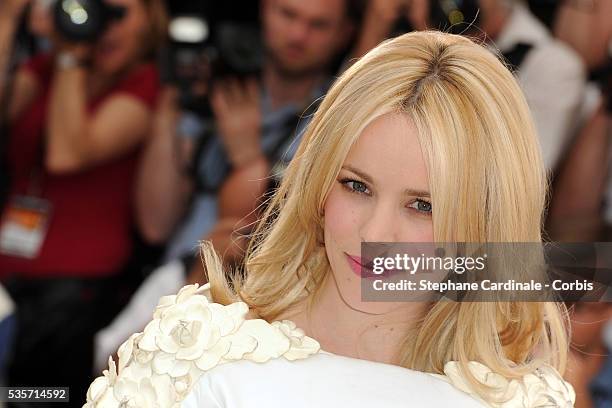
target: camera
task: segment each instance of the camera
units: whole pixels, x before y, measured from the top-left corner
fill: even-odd
[[[225,77],[243,78],[260,74],[264,54],[258,20],[258,7],[256,2],[247,6],[246,4],[230,2],[224,5],[209,3],[201,4],[191,3],[173,12],[169,25],[169,44],[162,54],[162,78],[165,82],[175,85],[179,90],[179,103],[182,108],[193,111],[205,117],[210,117],[212,113],[208,101],[208,91],[214,82]]]
[[[53,12],[54,23],[57,31],[66,40],[77,42],[93,42],[104,32],[112,21],[116,21],[122,19],[125,14],[125,8],[120,6],[110,4],[102,0],[57,0],[54,5]]]
[[[263,52],[260,40],[260,32],[257,26],[238,22],[227,21],[216,23],[211,27],[207,20],[194,16],[179,16],[170,22],[170,45],[166,51],[165,64],[165,80],[177,86],[180,90],[180,103],[182,107],[197,111],[207,111],[206,100],[206,92],[215,80],[225,77],[233,77],[242,78],[259,74],[263,58]]]

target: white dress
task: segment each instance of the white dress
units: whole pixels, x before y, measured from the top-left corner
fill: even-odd
[[[482,364],[470,362],[470,370],[483,383],[496,386],[503,404],[487,404],[479,399],[464,380],[455,362],[446,363],[444,375],[423,373],[396,366],[340,356],[320,350],[318,342],[308,337],[290,321],[268,323],[260,319],[246,319],[247,305],[239,301],[227,306],[210,302],[207,296],[208,286],[189,285],[180,290],[178,295],[162,297],[151,321],[142,332],[134,334],[120,347],[118,368],[109,357],[109,368],[91,384],[84,407],[186,408],[329,407],[480,407],[488,405],[502,407],[572,407],[575,397],[572,387],[564,381],[554,369],[543,369],[518,380],[508,380],[490,371]]]
[[[335,408],[342,407],[361,408],[384,407],[392,408],[421,407],[457,407],[467,408],[484,407],[481,403],[442,380],[427,374],[387,364],[383,364],[320,352],[301,360],[291,361],[281,358],[271,360],[264,364],[243,360],[230,364],[219,365],[202,376],[187,398],[182,402],[181,408],[250,408],[254,407],[281,408],[291,407],[300,408]]]

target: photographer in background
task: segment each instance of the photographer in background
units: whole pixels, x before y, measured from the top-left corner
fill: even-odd
[[[246,78],[224,77],[213,80],[209,98],[214,116],[214,135],[196,150],[196,157],[182,155],[183,161],[178,163],[175,157],[179,106],[172,99],[172,93],[167,94],[156,116],[155,134],[148,146],[141,168],[138,189],[139,222],[144,236],[155,244],[170,239],[168,260],[192,253],[198,241],[214,230],[218,220],[217,193],[229,173],[259,163],[264,168],[270,169],[275,163],[271,162],[273,153],[283,155],[294,140],[299,117],[311,103],[324,93],[330,79],[330,65],[349,41],[352,31],[352,23],[349,17],[349,0],[318,1],[304,2],[297,0],[264,0],[261,6],[263,33],[264,57],[261,78],[250,77]],[[259,197],[239,194],[235,200],[246,200],[244,212],[236,215],[239,220],[250,212]],[[196,162],[195,175],[185,171]],[[195,149],[183,147],[183,152]]]
[[[354,0],[262,0],[260,14],[262,20],[264,55],[260,78],[213,77],[209,98],[214,116],[213,124],[200,117],[198,126],[205,128],[212,126],[214,131],[195,142],[193,137],[186,137],[185,112],[181,112],[177,102],[178,94],[171,90],[164,94],[155,118],[155,133],[147,147],[140,171],[137,200],[142,234],[152,243],[169,242],[165,265],[153,272],[133,298],[128,307],[113,323],[98,336],[97,362],[101,365],[124,339],[148,320],[160,296],[172,293],[188,279],[201,282],[204,276],[197,253],[199,239],[210,239],[226,262],[239,262],[242,250],[233,243],[233,233],[253,221],[253,213],[268,185],[268,175],[279,176],[297,147],[299,135],[309,118],[302,118],[303,112],[324,93],[332,77],[332,65],[349,42],[354,31]]]
[[[556,36],[570,45],[581,55],[590,73],[588,89],[583,106],[579,132],[567,155],[555,183],[548,223],[548,228],[553,239],[568,241],[612,241],[612,178],[610,174],[612,129],[612,21],[612,2],[608,0],[565,0],[560,2],[560,6],[554,26]],[[572,315],[572,348],[568,368],[576,393],[576,408],[612,407],[612,305],[584,303],[576,305]]]
[[[608,0],[564,0],[561,4],[554,27],[556,36],[573,47],[583,59],[590,73],[588,91],[584,100],[578,136],[569,151],[556,180],[549,218],[549,228],[554,239],[572,241],[612,241],[612,177],[610,177],[610,141],[612,137],[612,18],[612,2]]]
[[[94,22],[104,10],[115,10],[117,15],[89,39],[80,38],[77,31],[67,35],[67,28],[59,26],[57,14],[54,24],[53,53],[36,55],[20,67],[11,82],[5,76],[0,84],[3,89],[10,87],[10,96],[2,94],[1,102],[7,105],[9,131],[8,152],[11,180],[8,201],[2,210],[0,226],[0,275],[17,306],[17,336],[8,373],[9,386],[70,386],[70,406],[81,406],[91,375],[93,333],[109,318],[106,306],[115,293],[113,281],[131,255],[132,243],[133,180],[140,147],[147,137],[158,90],[157,72],[152,60],[156,48],[165,35],[165,10],[160,0],[111,0],[107,3],[94,2],[100,9],[87,12],[77,2],[72,2],[73,21]],[[19,21],[27,2],[22,0],[0,0],[0,28],[6,32]],[[11,47],[11,35],[3,34],[0,46],[4,55]]]

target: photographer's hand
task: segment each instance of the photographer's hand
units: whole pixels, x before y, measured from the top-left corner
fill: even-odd
[[[202,239],[211,241],[215,249],[222,257],[224,263],[237,265],[241,262],[248,244],[248,236],[260,216],[259,212],[262,196],[266,190],[268,182],[268,176],[270,171],[269,163],[262,157],[235,171],[225,180],[218,194],[218,221]],[[202,263],[199,259],[192,267],[188,279],[188,283],[206,283],[206,276]]]
[[[55,34],[53,36],[53,42],[57,50],[56,59],[56,64],[61,63],[60,59],[64,55],[68,55],[74,58],[76,64],[83,68],[91,57],[93,50],[93,45],[88,43],[67,42]]]
[[[6,101],[9,106],[5,112],[3,108],[4,104],[4,93],[7,87],[10,60],[13,47],[13,40],[22,14],[30,0],[0,0],[0,115],[7,112],[12,113],[15,109],[15,105],[25,105],[27,102],[19,103],[24,99],[24,95],[32,94],[35,87],[31,78],[24,86],[23,81],[12,80],[14,84],[12,101]],[[25,98],[29,101],[30,98]]]
[[[409,6],[406,10],[405,16],[410,22],[414,29],[420,31],[428,29],[429,25],[429,0],[411,0]]]
[[[91,46],[59,42],[57,57],[50,90],[46,128],[45,168],[49,173],[60,174],[78,172],[115,158],[134,150],[139,143],[148,135],[152,116],[151,108],[140,99],[127,93],[121,92],[107,96],[94,111],[88,111],[88,100],[94,95],[98,95],[115,85],[112,78],[92,73],[82,65],[83,60],[90,56]]]
[[[26,7],[30,2],[30,0],[0,0],[0,18],[12,19],[12,20],[19,19]]]
[[[260,104],[259,83],[254,79],[249,79],[241,83],[236,78],[217,82],[212,89],[211,98],[211,104],[220,134],[228,155],[229,159],[234,167],[240,168],[263,156],[260,141],[261,113]]]

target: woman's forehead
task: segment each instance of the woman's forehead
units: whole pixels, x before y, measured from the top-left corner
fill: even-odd
[[[406,180],[411,180],[413,184],[418,181],[418,185],[411,185],[410,188],[428,190],[427,169],[419,141],[417,129],[409,115],[401,113],[388,113],[375,118],[361,133],[349,151],[344,163],[344,167],[350,167],[368,175],[374,183],[406,183]]]

